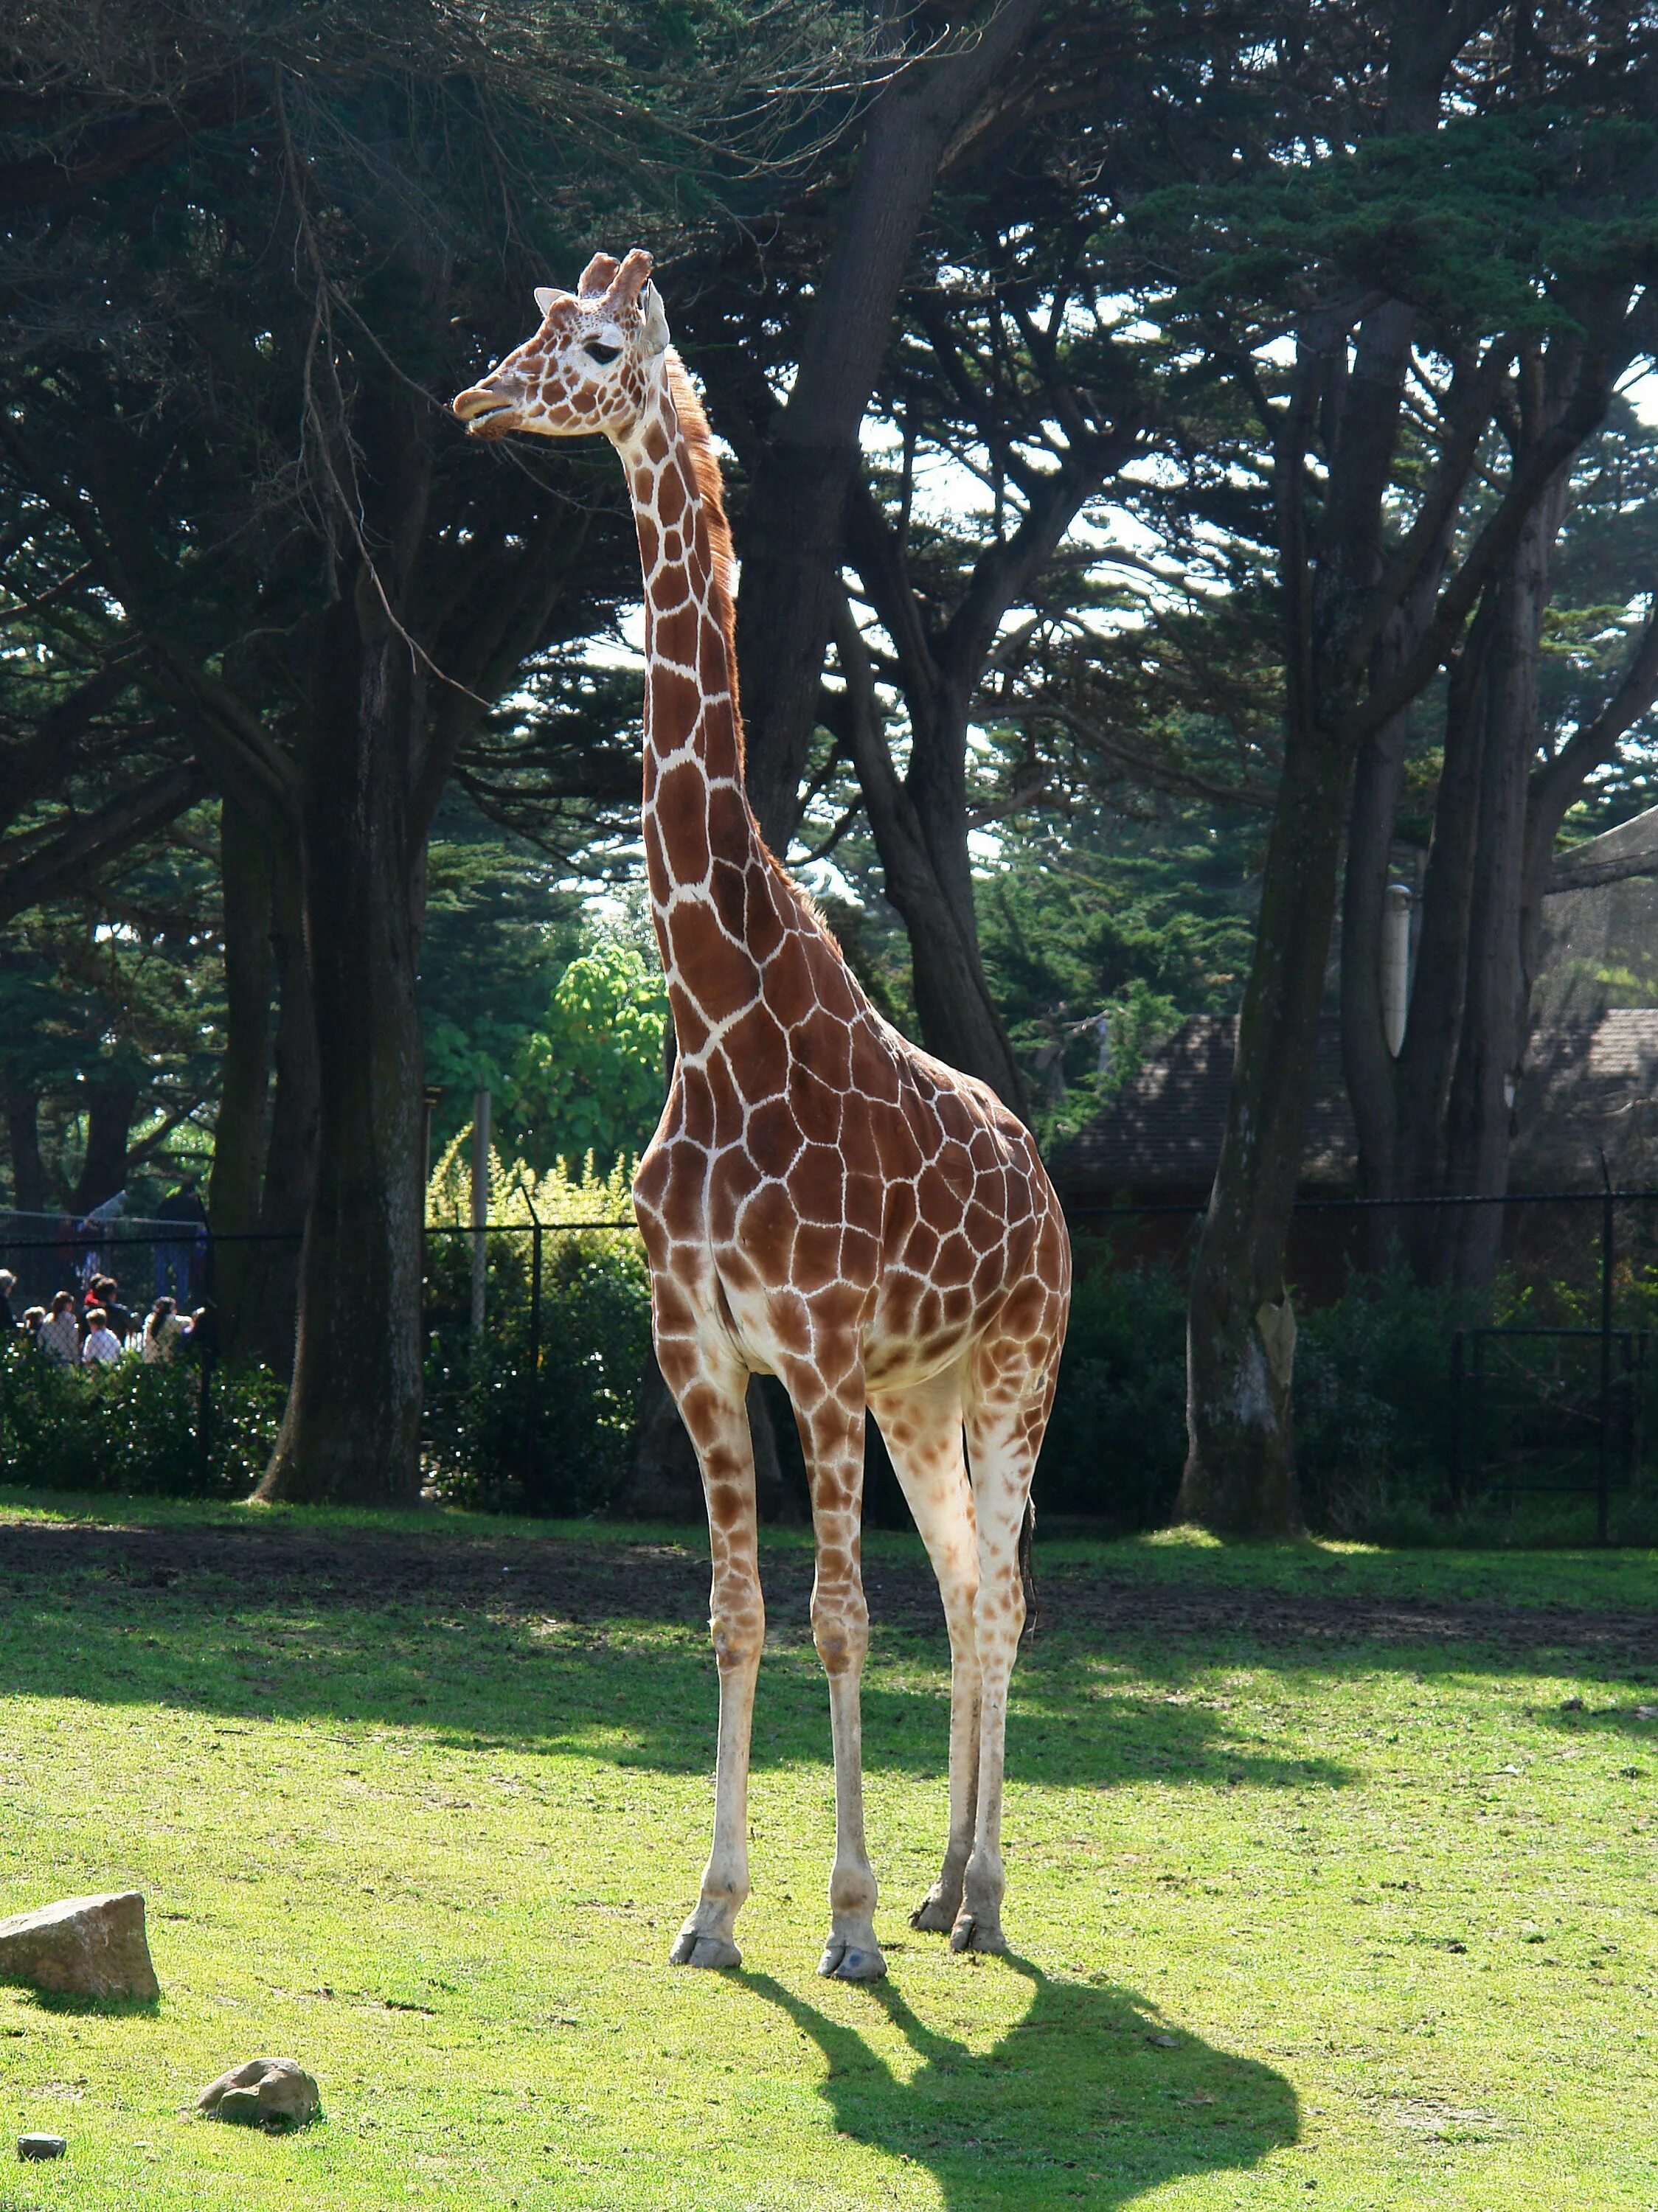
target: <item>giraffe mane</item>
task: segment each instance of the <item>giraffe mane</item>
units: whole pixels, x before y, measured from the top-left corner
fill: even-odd
[[[740,702],[732,587],[735,557],[732,537],[724,504],[722,474],[704,408],[677,351],[670,347],[665,357],[668,389],[692,470],[693,483],[708,532],[713,569],[711,607],[725,640],[739,764],[746,767],[745,732]],[[761,838],[760,846],[771,869],[802,908],[806,921],[838,957],[844,958],[838,943],[815,901]]]
[[[666,356],[669,392],[691,462],[694,487],[700,501],[708,531],[713,565],[713,605],[727,641],[735,684],[735,612],[731,590],[735,560],[732,538],[724,503],[722,475],[704,406],[677,352],[669,348]]]

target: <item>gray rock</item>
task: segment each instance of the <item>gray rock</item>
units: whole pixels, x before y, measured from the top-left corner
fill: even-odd
[[[144,1899],[137,1892],[70,1899],[0,1921],[0,1982],[20,1984],[46,1991],[94,1998],[155,1999],[161,1994],[146,1942]]]
[[[195,2108],[205,2117],[276,2130],[302,2127],[319,2117],[320,2107],[317,2081],[290,2058],[254,2058],[227,2071],[199,2093]]]
[[[20,2160],[26,2161],[48,2160],[65,2156],[68,2148],[66,2138],[43,2133],[29,2133],[18,2137],[17,2151]]]

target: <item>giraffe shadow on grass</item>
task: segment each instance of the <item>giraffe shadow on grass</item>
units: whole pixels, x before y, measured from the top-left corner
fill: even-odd
[[[1073,2202],[1099,2212],[1129,2203],[1152,2187],[1182,2176],[1246,2168],[1299,2139],[1298,2101],[1289,2081],[1269,2068],[1172,2031],[1154,2009],[1125,1988],[1053,1981],[1028,1962],[1011,1957],[976,1971],[1014,1972],[1030,1982],[1033,1999],[1025,2014],[990,2051],[978,2051],[928,2025],[890,1980],[858,1993],[850,2004],[879,2006],[923,2063],[905,2078],[895,2073],[848,2016],[849,2001],[810,2003],[766,1975],[742,1975],[747,1988],[775,2004],[820,2046],[828,2069],[821,2090],[839,2134],[928,2169],[936,2179],[948,2212],[1039,2212]]]

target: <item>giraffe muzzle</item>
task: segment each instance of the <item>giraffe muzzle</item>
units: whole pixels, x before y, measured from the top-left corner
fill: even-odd
[[[518,416],[518,403],[485,386],[477,386],[462,392],[452,402],[452,411],[466,424],[469,435],[499,436],[512,425],[501,418]]]

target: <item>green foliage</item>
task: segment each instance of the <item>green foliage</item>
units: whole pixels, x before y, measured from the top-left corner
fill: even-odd
[[[1297,155],[1260,181],[1176,186],[1149,193],[1136,212],[1136,228],[1175,245],[1192,275],[1179,296],[1181,307],[1197,316],[1259,299],[1288,303],[1322,274],[1408,301],[1442,327],[1468,334],[1571,328],[1570,293],[1596,278],[1618,280],[1655,250],[1658,224],[1638,190],[1655,141],[1647,123],[1557,112],[1451,117],[1436,131],[1381,136],[1349,150],[1326,149],[1312,162]],[[1618,194],[1624,180],[1635,187],[1628,200]]]
[[[590,1155],[578,1174],[559,1164],[539,1181],[523,1161],[506,1164],[491,1155],[485,1338],[475,1348],[469,1335],[472,1239],[465,1234],[429,1238],[424,1455],[429,1475],[445,1498],[487,1510],[575,1514],[600,1510],[613,1500],[625,1471],[626,1448],[649,1345],[651,1286],[637,1231],[603,1226],[631,1218],[625,1166],[599,1173]],[[429,1193],[429,1223],[461,1224],[468,1219],[468,1132],[461,1133],[435,1170]],[[533,1356],[533,1219],[558,1225],[544,1231],[538,1373]]]
[[[118,1494],[235,1498],[247,1497],[263,1473],[279,1425],[285,1393],[283,1383],[263,1368],[216,1370],[212,1380],[206,1452],[199,1446],[202,1375],[188,1360],[147,1364],[131,1356],[105,1366],[64,1367],[45,1359],[16,1336],[0,1345],[0,1467],[43,1489]]]
[[[468,807],[451,800],[428,852],[428,901],[422,947],[420,984],[427,1080],[444,1092],[434,1115],[434,1152],[441,1151],[471,1112],[472,1091],[490,1087],[500,1110],[507,1105],[513,1067],[543,1016],[562,968],[580,949],[582,933],[578,896],[553,880],[553,871],[544,857],[488,828]]]
[[[1137,1070],[1146,1052],[1192,1012],[1229,1010],[1237,1001],[1253,934],[1244,890],[1258,823],[1248,816],[1215,805],[1170,802],[1143,821],[1113,815],[1100,808],[1007,841],[1001,864],[980,879],[978,898],[981,950],[993,994],[1027,1074],[1039,1135],[1046,1146],[1064,1141]],[[1099,1041],[1092,1019],[1103,1012],[1111,1018],[1110,1068],[1098,1073]],[[1036,1054],[1057,1043],[1063,1048],[1057,1069],[1038,1073]],[[1063,1096],[1051,1078],[1064,1073]]]
[[[1098,1244],[1079,1255],[1078,1275],[1054,1408],[1037,1474],[1035,1495],[1039,1511],[1096,1517],[1120,1528],[1143,1528],[1163,1525],[1170,1519],[1185,1455],[1185,1307],[1183,1292],[1164,1264],[1119,1265],[1100,1259]]]
[[[590,1154],[608,1161],[641,1153],[661,1115],[664,1089],[664,1044],[668,1018],[667,990],[655,957],[614,937],[600,942],[569,963],[558,977],[539,1024],[523,1041],[512,1071],[509,1093],[510,1112],[527,1158],[544,1170],[560,1159],[578,1160]]]
[[[1454,1332],[1479,1318],[1477,1300],[1450,1290],[1423,1288],[1400,1261],[1377,1277],[1352,1273],[1344,1296],[1331,1305],[1299,1312],[1294,1385],[1297,1468],[1308,1523],[1326,1533],[1392,1542],[1425,1541],[1441,1534],[1450,1489],[1455,1404],[1450,1355]]]

